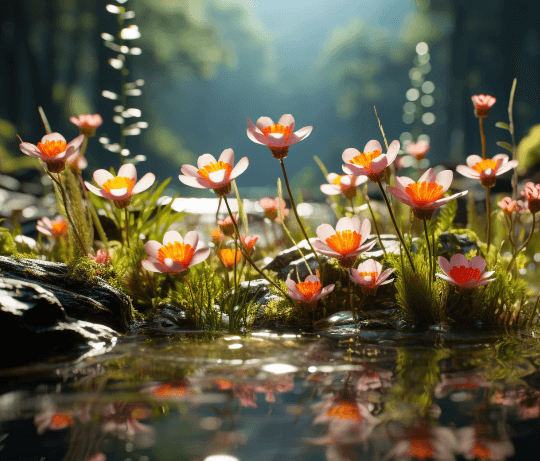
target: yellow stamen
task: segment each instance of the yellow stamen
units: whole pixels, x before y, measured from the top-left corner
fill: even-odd
[[[185,267],[189,266],[190,261],[191,262],[195,249],[188,244],[177,242],[166,244],[158,250],[158,260],[163,263],[166,258],[172,259],[172,260],[181,264]]]
[[[292,131],[291,127],[287,126],[283,126],[279,124],[274,124],[276,125],[269,126],[261,130],[261,131],[268,139],[269,135],[269,134],[274,133],[283,134],[287,140],[291,135]]]
[[[364,153],[357,155],[351,160],[350,159],[350,163],[354,164],[359,165],[365,168],[370,168],[371,162],[376,158],[378,157],[383,153],[379,150],[375,150],[375,151]]]
[[[425,181],[421,182],[417,182],[409,184],[405,189],[406,193],[408,194],[415,204],[421,207],[431,203],[441,198],[443,194],[442,193],[443,186],[436,183],[428,183]]]
[[[318,293],[322,286],[323,285],[319,282],[301,282],[296,284],[296,287],[301,294],[307,299],[311,299],[316,293]]]
[[[207,181],[213,182],[209,178],[209,174],[221,170],[226,170],[226,177],[228,178],[232,171],[232,167],[230,164],[220,161],[216,162],[205,165],[204,167],[198,170],[198,174]]]
[[[377,273],[379,272],[359,272],[359,275],[364,278],[368,276],[371,277],[371,282],[375,282],[377,279],[379,274]]]
[[[499,162],[491,159],[485,159],[480,162],[476,163],[472,168],[473,169],[479,173],[481,173],[488,169],[496,170],[498,166]]]
[[[100,187],[108,193],[113,189],[115,190],[120,189],[126,188],[128,193],[133,189],[135,183],[134,179],[126,177],[116,177],[112,179],[109,179]]]
[[[40,151],[44,155],[49,158],[52,158],[66,151],[67,144],[65,141],[57,140],[55,141],[47,141],[44,143],[38,142],[37,146]]]
[[[360,246],[362,235],[354,231],[348,230],[340,231],[326,239],[326,243],[330,248],[343,256],[353,252]]]
[[[345,175],[340,175],[336,177],[332,182],[332,184],[339,186],[341,186],[341,178],[345,177],[343,176]]]

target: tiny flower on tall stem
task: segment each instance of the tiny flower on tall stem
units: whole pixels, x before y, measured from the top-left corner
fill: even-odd
[[[197,232],[193,231],[188,232],[183,239],[177,231],[169,231],[164,234],[163,244],[153,240],[148,241],[144,246],[148,255],[148,259],[142,261],[142,267],[148,271],[157,272],[179,273],[183,275],[191,266],[202,262],[207,259],[210,253],[210,249],[206,248],[196,249],[199,241],[199,236]]]
[[[527,182],[525,185],[525,190],[521,191],[521,195],[528,201],[526,203],[529,210],[533,215],[540,211],[540,184],[535,184],[531,182]]]
[[[477,155],[471,155],[466,160],[467,166],[463,165],[458,165],[455,170],[465,177],[476,179],[480,179],[482,186],[486,187],[491,187],[495,185],[496,181],[496,176],[502,175],[518,165],[518,160],[510,160],[507,154],[499,154],[490,159],[483,159]]]
[[[106,251],[101,249],[97,250],[97,251],[95,256],[89,253],[88,255],[94,262],[105,265],[110,263],[111,261],[111,252]]]
[[[448,197],[444,197],[444,193],[448,190],[453,178],[453,172],[450,170],[445,170],[437,174],[430,168],[423,174],[417,182],[410,178],[406,177],[395,177],[395,187],[388,186],[386,190],[398,200],[413,208],[413,212],[416,217],[420,219],[431,219],[433,213],[435,209],[444,205],[449,201],[457,198],[466,195],[468,191],[460,192]]]
[[[62,237],[67,239],[68,224],[62,216],[57,216],[52,222],[48,217],[44,217],[38,220],[36,227],[37,230],[45,235],[50,236],[54,238],[58,238]]]
[[[479,94],[481,95],[475,95],[471,97],[475,110],[475,116],[478,118],[483,118],[488,116],[490,108],[495,104],[496,98],[489,95]]]
[[[182,175],[179,176],[180,181],[184,184],[194,188],[213,189],[216,195],[221,196],[229,194],[231,190],[231,182],[246,170],[249,164],[248,157],[243,157],[234,168],[234,152],[230,148],[223,151],[218,160],[210,154],[204,154],[198,158],[198,167],[190,165],[183,165],[181,169]]]
[[[515,211],[517,218],[523,214],[527,208],[527,205],[521,200],[513,200],[509,197],[505,197],[500,201],[498,203],[499,207],[504,211],[504,213],[510,217],[512,216]]]
[[[306,277],[304,282],[295,283],[290,277],[286,279],[287,295],[291,298],[296,300],[301,304],[306,306],[311,310],[315,309],[318,301],[323,297],[327,295],[333,291],[335,284],[331,284],[323,288],[320,279],[317,275],[310,275]]]
[[[96,129],[103,123],[102,117],[98,114],[86,114],[82,115],[79,115],[79,117],[70,117],[70,121],[79,127],[80,133],[88,137],[92,137],[95,136]]]
[[[371,140],[366,145],[363,152],[359,152],[357,149],[351,148],[346,149],[342,154],[342,158],[345,163],[342,168],[345,173],[360,176],[367,176],[369,180],[375,183],[379,182],[384,178],[386,167],[393,163],[397,156],[400,146],[399,141],[395,140],[391,143],[386,154],[383,154],[381,144],[375,140]]]
[[[349,273],[351,281],[360,286],[364,295],[375,295],[378,287],[381,285],[392,283],[393,279],[387,280],[394,270],[395,269],[388,269],[382,272],[382,265],[373,259],[369,259],[359,264],[358,269],[351,268]]]
[[[52,173],[59,173],[65,169],[65,163],[69,158],[77,153],[84,139],[84,135],[80,135],[69,143],[67,143],[64,137],[58,133],[46,134],[37,145],[38,146],[26,142],[22,142],[19,147],[24,154],[38,158],[45,162],[48,170]]]
[[[343,175],[339,175],[335,173],[330,173],[327,177],[328,184],[323,184],[319,187],[323,193],[327,195],[335,195],[342,194],[346,199],[351,200],[355,197],[357,192],[356,189],[357,186],[364,183],[368,180],[367,176]]]
[[[274,124],[273,120],[268,117],[260,117],[257,121],[256,127],[248,117],[247,135],[253,142],[268,146],[276,159],[282,159],[288,156],[289,145],[290,146],[306,138],[312,131],[313,126],[307,126],[293,133],[295,122],[293,116],[289,114],[285,114],[279,120],[277,124]]]
[[[421,140],[416,143],[412,143],[407,146],[406,152],[414,157],[418,161],[423,160],[426,154],[429,150],[430,146],[428,142]]]
[[[238,264],[242,258],[242,254],[240,250],[230,249],[223,249],[218,252],[218,256],[221,261],[227,270],[232,270],[235,265],[235,253],[236,255],[236,264]]]
[[[80,174],[82,170],[87,168],[88,164],[88,162],[85,157],[82,157],[78,154],[71,156],[67,161],[67,163],[70,169],[76,174]]]
[[[113,200],[116,207],[120,209],[127,207],[131,201],[131,197],[150,188],[155,181],[155,175],[152,173],[147,173],[137,183],[137,173],[134,164],[126,164],[120,167],[117,176],[113,176],[109,171],[103,169],[95,171],[93,177],[99,188],[98,188],[87,182],[85,182],[88,189],[95,194],[106,199]]]
[[[281,206],[281,215],[283,218],[289,215],[289,209],[286,208],[286,202],[278,197],[273,198],[275,199],[267,198],[260,199],[258,203],[265,212],[265,217],[276,222],[276,223],[281,224],[281,221],[278,216],[278,211]]]
[[[255,250],[254,246],[257,241],[259,237],[257,236],[240,236],[241,242],[242,245],[246,253],[251,257],[253,254]]]
[[[457,287],[460,290],[470,290],[480,286],[486,285],[495,279],[488,279],[495,271],[485,272],[486,262],[484,258],[476,256],[469,260],[462,254],[456,254],[451,257],[450,261],[440,255],[438,259],[439,264],[444,274],[434,274],[438,277]]]
[[[317,252],[330,257],[338,259],[340,265],[345,268],[351,268],[359,254],[369,250],[377,243],[375,241],[365,244],[364,242],[369,236],[371,225],[370,221],[366,218],[362,223],[358,215],[351,218],[345,217],[340,219],[337,224],[335,230],[328,224],[323,224],[318,227],[316,231],[318,238],[313,242],[313,246]]]
[[[212,230],[212,243],[216,246],[220,245],[223,240],[225,236],[220,227],[219,227]],[[233,230],[234,232],[234,227]]]
[[[226,236],[232,236],[235,232],[235,227],[232,220],[230,216],[227,216],[225,219],[221,220],[217,220],[217,223],[222,233]],[[233,216],[235,220],[236,224],[237,222],[238,224],[239,216],[236,212]]]

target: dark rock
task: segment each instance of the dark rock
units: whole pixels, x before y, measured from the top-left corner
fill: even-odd
[[[311,270],[311,273],[315,274],[317,269],[319,269],[318,262],[315,255],[312,253],[307,255],[305,259],[301,258],[292,262],[278,272],[278,277],[282,280],[286,280],[290,272],[292,278],[295,282],[304,281],[306,277],[310,274],[307,267],[306,262],[307,261]],[[321,261],[326,262],[329,258],[323,255],[319,254],[318,256]]]
[[[135,322],[130,326],[130,334],[141,334],[153,336],[155,335],[159,336],[179,333],[187,331],[191,331],[196,329],[194,322],[186,316],[185,312],[173,305],[165,303],[158,306],[151,321]]]
[[[262,270],[270,270],[279,273],[291,263],[297,260],[302,258],[300,251],[306,256],[311,253],[311,249],[308,244],[306,239],[304,239],[295,246],[282,251],[268,264]],[[311,238],[310,240],[311,244],[317,238]]]
[[[42,361],[58,355],[79,353],[86,348],[99,344],[104,345],[112,345],[116,337],[115,332],[108,327],[70,318],[66,313],[60,302],[52,292],[34,283],[5,277],[0,277],[0,346],[4,352],[0,367],[11,367],[34,361]]]
[[[439,249],[439,255],[446,257],[448,259],[453,255],[459,253],[466,254],[474,250],[476,250],[480,256],[479,248],[476,242],[472,240],[470,236],[466,233],[462,234],[447,231],[440,235],[439,240],[439,244],[443,247]]]
[[[125,294],[106,283],[103,279],[96,277],[91,280],[81,280],[67,275],[68,269],[67,264],[29,259],[18,259],[0,256],[0,279],[4,277],[28,282],[34,289],[48,292],[52,296],[57,299],[67,315],[76,319],[104,325],[120,332],[126,332],[132,318],[132,309],[130,300]]]

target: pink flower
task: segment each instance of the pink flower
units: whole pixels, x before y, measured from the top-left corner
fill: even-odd
[[[408,145],[406,149],[407,153],[413,156],[418,161],[423,160],[430,147],[429,143],[425,141],[419,141],[416,143],[412,143]]]
[[[494,274],[494,271],[484,272],[486,264],[485,259],[479,256],[473,257],[470,261],[462,254],[456,254],[451,257],[450,262],[440,255],[438,259],[439,264],[444,274],[435,274],[440,278],[455,286],[461,290],[467,290],[476,288],[476,287],[485,285],[494,280],[487,278]]]
[[[102,117],[98,114],[87,114],[85,115],[79,115],[79,117],[71,117],[70,121],[79,127],[80,133],[88,137],[93,137],[97,128],[103,123]]]
[[[504,198],[498,202],[499,207],[509,216],[511,217],[514,212],[516,212],[516,218],[523,214],[527,208],[527,205],[522,202],[524,201],[518,200],[512,200],[509,196]]]
[[[308,275],[304,282],[295,283],[292,279],[287,278],[286,283],[287,289],[287,294],[289,297],[298,301],[302,304],[308,306],[313,310],[314,310],[317,304],[318,300],[332,292],[335,286],[333,283],[323,288],[318,275]]]
[[[496,181],[496,177],[514,168],[518,165],[518,161],[516,160],[509,161],[508,155],[504,154],[497,154],[491,159],[483,159],[477,155],[472,155],[467,158],[467,166],[463,165],[458,165],[455,170],[467,178],[480,179],[481,183],[484,187],[492,187]]]
[[[288,154],[288,147],[306,138],[312,131],[313,126],[307,126],[293,133],[295,122],[293,116],[289,114],[285,114],[279,120],[276,125],[269,117],[260,117],[257,121],[256,127],[248,118],[247,136],[254,142],[268,146],[273,154],[274,158],[281,159],[285,158]]]
[[[369,259],[359,264],[358,269],[350,268],[350,279],[356,284],[360,285],[363,293],[366,295],[374,295],[380,285],[388,284],[394,281],[393,279],[387,280],[394,270],[395,269],[388,269],[382,272],[382,265],[373,259]]]
[[[459,445],[452,429],[443,427],[428,427],[426,423],[421,424],[423,425],[406,428],[406,435],[402,435],[393,448],[385,457],[385,459],[407,460],[414,459],[422,460],[431,459],[438,461],[450,461],[455,460],[455,454],[459,449]]]
[[[253,255],[254,251],[254,246],[257,241],[259,237],[257,236],[240,236],[241,241],[242,245],[245,250],[245,251],[250,257]]]
[[[196,250],[199,239],[198,233],[194,231],[188,232],[183,239],[179,233],[175,231],[170,231],[165,233],[163,241],[163,245],[156,241],[150,240],[144,245],[149,258],[142,261],[142,267],[149,271],[156,272],[181,273],[186,271],[189,267],[199,263],[207,259],[210,253],[210,248],[205,248]]]
[[[40,232],[46,235],[56,238],[62,237],[67,238],[68,224],[62,216],[57,216],[52,222],[48,217],[44,217],[37,221],[36,229]]]
[[[77,153],[84,139],[84,135],[80,135],[68,144],[63,136],[57,132],[45,135],[37,145],[38,146],[26,142],[22,142],[19,147],[24,154],[38,158],[45,162],[49,171],[53,173],[59,173],[65,169],[65,162],[73,155]]]
[[[259,204],[265,211],[265,217],[269,219],[274,221],[280,225],[281,221],[278,216],[278,210],[281,206],[281,213],[282,219],[289,215],[289,209],[286,208],[286,203],[284,200],[280,200],[279,197],[275,197],[275,199],[268,198],[264,198],[259,200]]]
[[[109,171],[102,169],[95,171],[93,177],[99,188],[98,188],[87,182],[85,182],[88,189],[95,194],[106,199],[113,200],[116,207],[121,209],[127,207],[131,201],[131,197],[150,188],[155,181],[155,175],[152,173],[147,173],[137,183],[137,173],[134,164],[126,164],[121,166],[116,177],[112,175]]]
[[[213,189],[216,194],[220,196],[227,195],[231,190],[231,182],[246,170],[249,164],[248,157],[243,157],[234,168],[234,151],[230,148],[223,151],[218,162],[211,154],[204,154],[198,158],[198,168],[191,165],[183,165],[181,169],[183,175],[179,175],[179,178],[182,183],[191,187]]]
[[[385,174],[385,169],[396,159],[400,146],[399,141],[395,140],[391,143],[386,154],[382,154],[382,148],[379,142],[375,140],[371,140],[366,145],[362,153],[352,147],[347,149],[342,153],[342,158],[345,163],[342,168],[345,173],[360,176],[364,175],[368,177],[370,181],[377,183],[382,180]]]
[[[341,193],[345,196],[346,199],[351,200],[356,196],[356,187],[361,184],[366,182],[368,180],[367,176],[341,175],[334,173],[330,173],[327,177],[328,184],[324,184],[320,186],[322,192],[327,195],[337,195]]]
[[[479,94],[481,95],[475,95],[471,97],[475,108],[475,116],[479,118],[487,117],[489,113],[489,109],[495,104],[496,100],[497,99],[489,95]]]
[[[461,192],[448,197],[444,197],[444,193],[448,190],[453,178],[453,172],[449,170],[445,170],[437,174],[430,168],[423,174],[417,182],[407,177],[395,177],[395,187],[388,186],[387,190],[400,201],[413,208],[414,215],[419,219],[431,219],[434,210],[452,200],[467,194],[468,191]]]
[[[526,182],[524,191],[521,191],[521,195],[527,199],[528,208],[533,215],[540,211],[540,184],[535,184],[531,182]]]
[[[100,249],[101,250],[97,250],[96,255],[97,256],[94,256],[89,253],[88,255],[91,259],[97,263],[102,264],[109,264],[111,261],[111,257],[110,252],[105,251]]]
[[[313,246],[316,251],[330,257],[337,258],[341,266],[345,268],[352,268],[358,254],[369,250],[375,245],[376,241],[370,243],[364,244],[369,235],[371,227],[370,221],[366,218],[362,223],[358,215],[351,218],[345,217],[340,219],[337,224],[335,230],[328,224],[323,224],[318,227],[316,231],[318,238],[313,242]]]
[[[223,220],[217,220],[217,223],[219,227],[225,236],[232,236],[235,232],[235,227],[232,220],[230,216],[228,216]],[[239,215],[237,213],[233,215],[236,223],[238,224]]]

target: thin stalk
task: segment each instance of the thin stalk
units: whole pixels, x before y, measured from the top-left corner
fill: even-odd
[[[356,314],[354,304],[352,301],[351,290],[351,285],[350,270],[351,269],[347,270],[348,279],[347,292],[348,303],[351,310],[356,330],[358,329],[357,324],[356,318]]]
[[[77,242],[79,246],[79,250],[81,251],[81,255],[85,255],[86,253],[84,245],[76,227],[69,211],[66,195],[64,188],[61,182],[60,177],[57,180],[48,170],[47,173],[51,179],[55,182],[60,190],[62,197],[67,218],[72,227],[75,237],[76,235]]]
[[[429,284],[431,290],[432,274],[432,254],[429,240],[429,236],[427,224],[427,219],[422,219],[423,223],[426,241],[427,245],[427,249],[429,256]]]
[[[126,223],[125,227],[126,231],[126,239],[127,247],[130,248],[129,233],[129,215],[127,207],[124,208],[125,212],[125,219]]]
[[[508,273],[513,267],[513,265],[516,259],[518,254],[527,246],[531,239],[534,232],[535,226],[535,218],[536,214],[533,214],[533,220],[530,232],[528,237],[526,241],[517,249],[512,258],[507,269]]]
[[[219,218],[219,213],[222,200],[222,198],[220,195],[218,205],[216,213],[216,222]]]
[[[490,196],[490,188],[486,186],[486,201],[487,223],[487,250],[489,253],[489,249],[491,244],[491,217]]]
[[[354,216],[354,207],[353,200],[352,198],[348,201],[350,201],[352,216]]]
[[[286,233],[292,242],[294,246],[296,246],[299,252],[304,260],[306,266],[311,276],[313,273],[306,258],[301,249],[296,242],[292,236],[292,235],[286,226],[284,221],[282,218],[281,222],[284,229]]]
[[[515,129],[513,117],[513,104],[516,88],[517,82],[517,78],[514,78],[511,89],[508,109],[509,121],[509,130],[511,135],[512,143],[512,159],[516,161],[517,152],[517,148],[515,138]],[[517,169],[514,169],[511,183],[513,188],[513,200],[517,200],[517,190],[518,176]]]
[[[244,249],[241,244],[240,250],[243,255],[246,259],[257,272],[266,280],[286,297],[288,297],[286,293],[275,283],[266,276],[255,264],[251,258]],[[236,222],[234,218],[226,197],[227,196],[223,196],[230,218],[231,217],[236,233],[238,239],[240,239],[240,233]]]
[[[367,203],[374,225],[378,240],[379,245],[381,248],[383,252],[385,259],[387,256],[386,250],[385,248],[382,242],[382,241],[376,218],[375,217],[373,210],[371,206],[370,201],[368,196],[363,194],[362,190],[361,193],[363,197],[365,202]]]
[[[433,233],[432,236],[432,241],[433,261],[433,265],[431,271],[432,269],[431,275],[432,273],[432,280],[435,281],[435,274],[437,259],[437,251],[438,247],[435,243],[435,233]]]
[[[320,273],[320,281],[324,287],[323,280],[323,269],[322,264],[319,257],[317,253],[314,249],[307,234],[299,216],[297,212],[296,205],[293,196],[291,192],[289,183],[284,164],[283,159],[280,159],[283,174],[285,182],[291,203],[291,208],[292,208],[300,228],[307,242],[311,249],[314,254],[318,264]]]
[[[236,237],[234,241],[235,246],[234,263],[234,271],[233,275],[234,279],[234,285],[235,295],[237,292],[237,263],[238,243],[236,239]],[[231,317],[232,319],[232,314]]]
[[[392,209],[387,196],[382,185],[381,181],[378,181],[377,185],[378,184],[384,199],[390,215],[392,222],[397,234],[402,246],[405,250],[410,263],[413,270],[416,274],[416,270],[409,251],[398,228]]]
[[[190,293],[192,301],[192,305],[193,317],[194,319],[196,317],[195,304],[195,300],[193,291],[190,283],[186,276],[184,275],[183,277],[188,286]],[[202,324],[200,327],[202,328]]]
[[[483,118],[485,117],[479,117],[479,127],[481,140],[482,146],[482,159],[485,160],[486,158],[486,142],[483,125]]]

